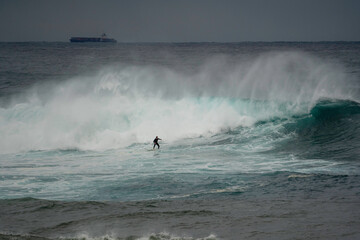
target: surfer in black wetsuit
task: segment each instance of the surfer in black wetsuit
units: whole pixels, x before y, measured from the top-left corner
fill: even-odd
[[[154,149],[157,144],[159,150],[160,147],[158,143],[158,140],[163,140],[159,138],[158,137],[157,135],[156,137],[153,141],[154,144],[153,149]]]

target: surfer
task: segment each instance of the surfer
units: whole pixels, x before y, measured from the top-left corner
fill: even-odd
[[[153,141],[154,144],[153,149],[154,149],[157,144],[159,150],[160,146],[158,143],[158,140],[163,140],[159,138],[158,137],[157,135],[156,137]]]

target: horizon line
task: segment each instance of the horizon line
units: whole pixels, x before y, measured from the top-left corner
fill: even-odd
[[[274,41],[131,41],[127,42],[127,41],[122,42],[118,41],[115,43],[99,42],[86,42],[85,44],[139,44],[152,44],[171,43],[175,44],[190,43],[218,43],[222,44],[227,43],[319,43],[334,42],[332,43],[338,42],[351,43],[360,42],[360,40],[313,40],[315,41],[307,40],[298,40],[294,41],[284,40],[276,40]],[[35,41],[32,40],[28,41],[0,41],[0,43],[64,43],[79,44],[83,44],[85,43],[72,43],[68,41],[45,41],[37,40]]]

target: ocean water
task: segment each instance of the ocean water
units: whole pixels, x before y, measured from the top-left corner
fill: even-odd
[[[219,43],[87,44],[34,42],[30,43],[0,43],[0,239],[152,239],[360,239],[360,42],[335,42]],[[152,139],[160,137],[160,149],[153,150]]]

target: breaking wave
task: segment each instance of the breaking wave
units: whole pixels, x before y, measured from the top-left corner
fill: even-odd
[[[149,143],[155,135],[161,136],[169,143],[183,138],[206,137],[223,131],[240,127],[251,127],[261,121],[267,121],[274,118],[290,118],[308,113],[319,119],[334,117],[334,115],[359,112],[358,102],[350,78],[339,65],[326,62],[315,57],[301,52],[282,52],[264,54],[252,59],[241,59],[234,63],[225,56],[219,56],[208,61],[196,72],[179,71],[170,67],[125,65],[106,67],[93,76],[78,76],[62,82],[42,84],[25,91],[22,97],[25,101],[15,100],[7,106],[0,109],[0,153],[36,150],[67,149],[94,150],[103,150],[129,146],[134,143]],[[336,105],[341,101],[348,101],[347,104]],[[330,99],[328,103],[320,102],[324,99]]]

